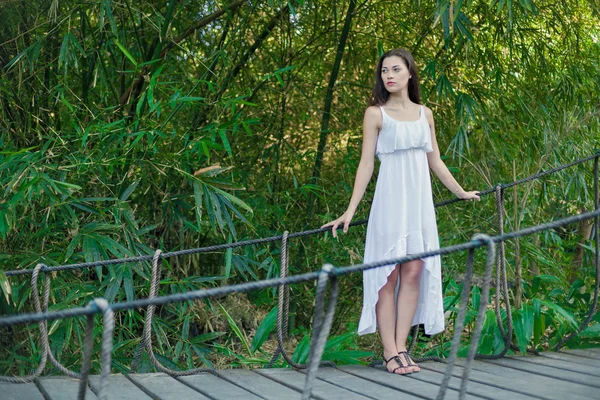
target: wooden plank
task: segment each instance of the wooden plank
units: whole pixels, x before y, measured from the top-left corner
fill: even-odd
[[[44,398],[34,383],[0,383],[0,393],[2,394],[1,398],[4,400],[44,400]]]
[[[503,366],[521,371],[531,372],[539,376],[545,376],[564,381],[572,382],[590,386],[600,389],[600,380],[592,376],[581,374],[567,370],[556,369],[556,368],[524,362],[520,362],[513,359],[502,358],[504,359],[492,360],[484,360],[484,362]]]
[[[256,373],[252,370],[235,369],[237,370],[222,370],[218,371],[218,375],[231,383],[244,388],[244,389],[267,400],[279,400],[283,399],[290,400],[301,400],[301,393],[261,375]]]
[[[483,398],[492,399],[509,398],[512,400],[526,400],[531,399],[531,396],[511,390],[509,386],[505,388],[496,386],[489,385],[489,380],[496,378],[492,376],[488,376],[486,380],[474,380],[471,373],[467,388],[467,393]],[[412,378],[435,384],[440,386],[443,380],[446,364],[426,362],[418,364],[421,368],[421,372],[411,374]],[[453,374],[449,382],[449,387],[459,391],[462,383],[462,368],[459,375],[454,369]],[[437,364],[438,369],[430,364]]]
[[[149,373],[145,374],[131,374],[127,377],[134,382],[139,387],[147,393],[149,392],[154,396],[163,400],[176,400],[187,399],[210,400],[210,398],[178,381],[167,374],[161,373]]]
[[[597,399],[598,390],[589,386],[576,383],[568,382],[563,381],[544,376],[539,376],[533,373],[522,371],[489,362],[485,362],[478,360],[474,360],[472,364],[472,369],[489,373],[497,376],[501,376],[515,381],[523,379],[529,382],[530,391],[537,393],[543,388],[549,389],[556,393],[556,397],[547,397],[552,398],[563,399],[566,397],[571,400],[576,396],[587,398]],[[464,366],[465,359],[457,359],[457,366]]]
[[[317,379],[315,380],[312,393],[314,398],[322,400],[331,400],[335,399],[352,400],[356,400],[375,399],[375,397],[367,397],[329,383]],[[254,371],[257,373],[282,384],[299,391],[303,391],[305,380],[305,375],[297,371],[290,369],[259,369]]]
[[[542,376],[542,381],[546,380],[553,383],[543,382],[540,384],[532,384],[532,382],[538,383],[536,375],[525,373],[518,373],[513,376],[504,376],[496,371],[489,369],[486,372],[486,364],[478,364],[483,365],[482,370],[475,369],[471,369],[469,387],[475,382],[481,383],[498,388],[510,390],[532,398],[556,399],[583,400],[588,399],[591,397],[572,393],[569,389],[570,385],[565,385],[561,382],[551,380]],[[439,363],[428,363],[420,363],[421,369],[427,369],[434,370],[442,374],[445,372],[446,365]],[[451,375],[462,378],[463,371],[463,367],[456,364]],[[464,363],[464,359],[457,362]],[[508,370],[509,373],[514,371]]]
[[[584,365],[570,361],[553,359],[551,358],[535,356],[512,356],[506,358],[509,359],[521,362],[526,362],[538,365],[541,365],[563,370],[571,371],[576,373],[600,377],[600,368],[590,368],[590,366]]]
[[[571,349],[564,351],[559,351],[562,353],[572,354],[578,356],[590,358],[597,360],[600,360],[600,350],[598,349]]]
[[[410,378],[410,375],[402,376],[388,373],[382,369],[362,366],[341,366],[339,369],[356,376],[399,391],[406,394],[399,393],[399,398],[404,398],[404,396],[409,395],[415,398],[419,397],[425,399],[435,400],[439,391],[439,386],[425,382]],[[452,400],[458,399],[458,394],[454,389],[449,389],[446,393],[445,399]],[[465,397],[469,399],[477,398],[471,395]]]
[[[136,400],[149,399],[151,398],[124,376],[119,374],[113,374],[108,377],[107,388],[106,394],[109,399],[130,400]],[[90,378],[90,386],[95,394],[98,395],[99,391],[100,377],[99,375],[92,375]]]
[[[65,376],[60,377],[44,377],[37,379],[38,385],[47,397],[53,400],[77,400],[80,379],[72,378]],[[86,399],[94,400],[97,399],[96,395],[88,388],[86,388]]]
[[[320,368],[317,373],[317,378],[323,381],[342,387],[349,389],[366,397],[375,398],[382,400],[397,400],[400,395],[403,398],[412,398],[417,399],[418,397],[403,393],[395,389],[380,385],[371,381],[363,379],[339,369],[326,367],[327,368]],[[305,375],[307,370],[302,370]]]
[[[584,357],[579,357],[568,353],[554,352],[544,352],[539,354],[543,357],[563,361],[567,361],[575,363],[580,365],[584,365],[596,368],[600,368],[600,360],[596,360]]]
[[[242,398],[245,400],[260,400],[260,397],[250,392],[219,377],[209,373],[200,374],[176,378],[178,380],[194,388],[198,391],[204,393],[212,399],[219,400],[228,400],[238,398]]]

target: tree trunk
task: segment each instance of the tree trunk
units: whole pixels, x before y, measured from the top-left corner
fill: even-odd
[[[311,180],[311,184],[317,184],[320,177],[322,162],[329,132],[329,126],[331,106],[335,87],[346,43],[350,30],[356,4],[356,0],[351,0],[347,11],[343,28],[340,37],[336,53],[336,57],[334,62],[327,89],[321,124],[320,137]],[[314,213],[314,203],[316,199],[315,195],[311,192],[307,209],[308,221]]]

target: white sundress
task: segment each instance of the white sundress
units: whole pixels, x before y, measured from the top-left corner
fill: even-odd
[[[421,104],[419,120],[413,121],[400,121],[391,117],[380,107],[382,115],[382,126],[377,139],[376,154],[381,162],[374,196],[370,212],[367,229],[364,258],[364,263],[396,258],[410,254],[439,249],[439,243],[431,185],[427,153],[433,151],[430,128]],[[425,333],[432,335],[444,330],[444,317],[441,278],[441,265],[440,256],[425,258],[420,287],[420,295],[416,312],[412,325],[423,324]],[[395,269],[395,264],[363,271],[363,306],[357,334],[362,335],[375,332],[377,327],[376,306],[379,291],[385,284],[389,275]]]

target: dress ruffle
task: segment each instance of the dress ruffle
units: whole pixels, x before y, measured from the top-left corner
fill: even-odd
[[[424,115],[424,111],[421,107],[421,114],[419,119],[415,121],[402,121],[396,120],[391,117],[381,108],[382,112],[382,128],[377,142],[376,151],[377,155],[392,153],[399,150],[404,150],[420,148],[428,152],[433,151],[432,145],[430,128]]]

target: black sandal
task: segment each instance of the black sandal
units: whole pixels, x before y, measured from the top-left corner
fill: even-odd
[[[403,373],[396,374],[396,371],[403,368],[407,368],[399,357],[397,356],[398,355],[390,357],[387,361],[384,356],[382,356],[384,364],[384,369],[385,367],[386,371],[392,373],[396,375],[406,375],[412,373],[412,371]],[[399,366],[390,371],[387,368],[387,364],[392,360],[396,361]]]
[[[420,368],[418,365],[413,362],[412,363],[412,359],[406,350],[401,352],[399,352],[397,358],[398,356],[403,355],[407,364],[407,368],[414,367],[415,367],[419,368],[419,370],[414,370],[410,372],[419,372],[420,370]]]

